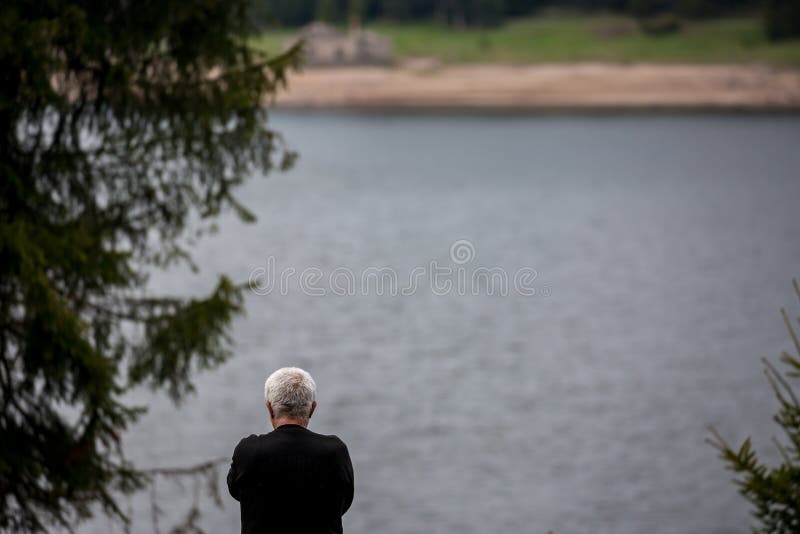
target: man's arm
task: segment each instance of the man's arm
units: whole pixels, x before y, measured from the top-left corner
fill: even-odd
[[[354,473],[353,468],[347,447],[340,439],[340,446],[338,457],[338,461],[340,466],[340,471],[342,482],[342,486],[343,496],[341,514],[344,515],[350,507],[353,501],[354,495]]]
[[[241,495],[241,490],[239,482],[240,474],[237,469],[237,454],[240,448],[241,442],[234,451],[230,468],[227,477],[227,483],[230,495],[239,502]]]

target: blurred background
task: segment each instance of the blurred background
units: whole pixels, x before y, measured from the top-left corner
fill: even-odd
[[[240,510],[223,485],[228,459],[241,437],[270,430],[263,397],[264,379],[279,366],[295,365],[307,369],[317,381],[319,406],[309,428],[340,437],[348,444],[355,470],[356,496],[343,524],[349,533],[739,533],[750,532],[751,512],[708,439],[710,424],[737,446],[749,435],[764,460],[781,461],[771,438],[782,431],[770,418],[778,405],[763,375],[760,356],[775,358],[792,345],[779,309],[798,309],[791,283],[800,265],[800,149],[800,2],[776,0],[250,0],[248,46],[273,56],[302,41],[304,62],[269,101],[269,123],[300,158],[284,173],[251,172],[236,195],[258,220],[248,226],[232,213],[223,211],[216,231],[190,247],[199,271],[180,266],[151,272],[147,291],[188,297],[206,291],[220,273],[261,287],[244,291],[245,314],[232,322],[233,357],[213,371],[195,375],[196,392],[177,407],[164,393],[135,388],[125,398],[150,410],[121,437],[128,457],[138,468],[184,466],[222,458],[209,482],[222,496],[216,504],[206,476],[184,479],[156,478],[153,488],[122,499],[134,533],[165,529],[198,502],[204,532],[236,532]],[[362,276],[371,269],[406,288],[418,268],[424,273],[410,291],[380,291]],[[491,281],[471,286],[477,269],[507,273],[508,291],[490,290]],[[119,523],[100,515],[76,528],[85,533],[121,531]],[[452,272],[449,291],[431,286],[432,262]],[[353,273],[354,290],[336,291],[335,272]],[[512,278],[522,269],[534,275],[522,292]],[[458,291],[458,272],[465,273],[468,291]],[[300,280],[310,268],[319,278]]]
[[[299,28],[314,22],[331,24],[341,30],[365,28],[392,40],[397,60],[420,56],[434,58],[443,62],[512,62],[602,60],[615,62],[648,61],[730,62],[757,61],[775,65],[797,65],[800,60],[797,43],[792,41],[800,30],[796,3],[780,0],[510,0],[251,0],[253,21],[264,33],[255,40],[257,44],[273,49]]]

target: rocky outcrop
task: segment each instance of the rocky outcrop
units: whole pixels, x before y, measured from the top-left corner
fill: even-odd
[[[287,44],[293,44],[302,39],[305,43],[305,64],[310,67],[319,66],[347,66],[368,65],[379,66],[392,64],[393,60],[392,44],[390,39],[365,30],[360,29],[344,33],[330,25],[320,22],[314,22],[307,26]]]

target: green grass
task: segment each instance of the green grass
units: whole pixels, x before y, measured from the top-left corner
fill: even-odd
[[[268,55],[275,55],[281,52],[287,39],[292,36],[294,32],[287,30],[271,30],[249,38],[248,44],[257,50]]]
[[[550,15],[514,20],[498,28],[461,30],[448,29],[432,24],[409,24],[373,23],[368,28],[393,39],[396,56],[400,59],[422,56],[436,58],[446,63],[494,62],[513,63],[588,61],[634,62],[755,63],[800,67],[800,39],[777,44],[771,43],[765,38],[759,18],[722,19],[698,22],[684,22],[680,32],[663,36],[650,36],[642,33],[632,19],[619,16],[562,16]],[[253,43],[261,49],[279,51],[282,40],[291,32],[279,32],[258,37]]]

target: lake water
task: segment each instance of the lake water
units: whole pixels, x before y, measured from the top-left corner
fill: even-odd
[[[141,466],[186,465],[230,454],[241,436],[267,430],[262,382],[274,368],[291,364],[307,368],[317,380],[319,407],[310,425],[314,431],[338,434],[349,446],[356,473],[356,499],[344,522],[349,533],[631,533],[748,532],[748,507],[705,438],[710,423],[737,445],[750,433],[763,456],[777,457],[769,439],[781,431],[770,420],[776,406],[758,359],[791,347],[778,309],[800,310],[791,288],[791,277],[800,275],[800,117],[701,115],[673,116],[416,116],[278,113],[271,120],[302,156],[291,172],[252,179],[240,196],[260,217],[254,226],[224,217],[219,234],[201,241],[194,251],[202,272],[158,274],[152,282],[157,290],[199,294],[209,291],[218,272],[244,281],[255,269],[319,269],[324,297],[307,294],[293,277],[285,291],[247,295],[247,316],[235,322],[236,356],[218,370],[197,376],[197,393],[177,410],[164,396],[139,395],[152,409],[127,437],[128,454]],[[415,291],[394,295],[364,286],[340,296],[330,286],[330,272],[353,273],[356,280],[370,267],[392,269],[401,285],[408,286],[415,268],[427,270]],[[238,532],[239,510],[225,489],[222,510],[201,496],[206,532]],[[471,273],[484,266],[509,274],[507,295],[481,286],[470,292]],[[161,481],[156,488],[163,508],[187,509],[193,492]],[[132,499],[135,532],[152,532],[146,497]],[[431,262],[453,269],[450,292],[430,288]],[[511,285],[519,269],[534,269],[533,295],[523,295]],[[98,519],[82,531],[106,532],[108,523]],[[459,291],[459,272],[466,273],[467,291]],[[468,255],[450,257],[455,242]]]

